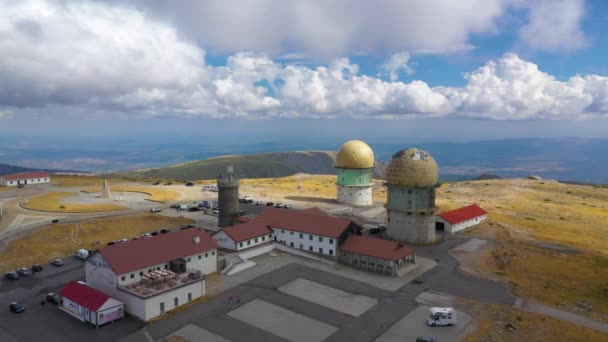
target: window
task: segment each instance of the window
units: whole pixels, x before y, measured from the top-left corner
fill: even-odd
[[[294,235],[294,232],[292,231],[290,231],[290,235]]]
[[[212,255],[215,255],[215,251],[212,251]]]
[[[191,260],[191,258],[188,258],[187,261],[190,262]]]
[[[312,241],[313,240],[313,236],[311,235],[309,235],[309,240]]]
[[[303,239],[303,235],[301,232],[299,235],[300,239]]]
[[[164,269],[168,269],[169,267],[168,263],[167,265],[166,263],[164,266]]]
[[[329,239],[329,244],[332,245],[333,245],[333,239]]]
[[[151,272],[152,270],[153,269],[148,269],[148,272]]]
[[[202,259],[202,255],[198,255],[198,259],[201,260]]]
[[[299,244],[299,249],[303,249],[303,244]]]
[[[188,293],[187,298],[188,298],[188,302],[191,302],[192,300],[192,293]]]
[[[243,242],[240,242],[239,245],[239,247],[243,247]]]
[[[178,297],[175,297],[174,300],[174,307],[176,307],[180,304],[179,303]]]
[[[248,240],[247,243],[248,246],[251,245],[251,240]]]
[[[323,253],[323,248],[319,248],[319,253]]]
[[[412,189],[408,190],[408,194],[412,194],[412,190],[410,190]]]
[[[254,242],[257,243],[258,243],[258,238],[255,238]]]
[[[319,242],[323,242],[323,237],[319,237]]]
[[[285,231],[283,230],[281,230],[281,233],[285,233]]]
[[[290,242],[290,247],[294,247],[294,243],[292,242]]]
[[[313,251],[313,247],[311,246],[309,246],[309,251]]]
[[[130,277],[132,279],[134,279],[135,275],[136,274],[131,274]]]
[[[165,312],[165,304],[166,303],[162,302],[160,304],[160,314],[164,314]]]
[[[409,212],[406,214],[411,216],[412,214],[412,212]]]
[[[143,276],[143,272],[139,272],[139,275],[142,276]]]
[[[157,267],[157,270],[160,270],[161,268],[162,267]],[[189,259],[188,261],[190,261]]]
[[[126,279],[125,275],[124,277],[123,275],[121,278],[121,281],[125,281]]]
[[[208,257],[208,253],[205,253],[205,257],[207,258]]]
[[[333,255],[333,250],[329,250],[329,254],[332,255]]]
[[[262,236],[262,241],[265,241],[266,236]]]

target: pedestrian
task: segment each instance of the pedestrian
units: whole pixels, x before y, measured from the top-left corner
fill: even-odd
[[[240,303],[240,296],[236,296],[236,302],[239,303]]]
[[[233,298],[231,295],[228,300],[228,303],[232,303],[233,299]]]
[[[45,300],[41,301],[41,303],[40,303],[43,308],[45,305],[45,301],[43,301]]]

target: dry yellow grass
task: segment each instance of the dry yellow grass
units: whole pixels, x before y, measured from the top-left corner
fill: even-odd
[[[467,342],[488,341],[498,342],[507,341],[517,342],[526,341],[608,341],[608,334],[593,330],[571,323],[540,315],[523,311],[509,306],[494,304],[490,305],[484,304],[476,304],[468,307],[477,323],[476,330],[462,340]],[[513,328],[512,332],[506,329],[509,325]]]
[[[124,191],[129,192],[133,192],[142,193],[150,195],[149,200],[157,202],[163,203],[174,200],[180,197],[180,193],[170,190],[158,188],[135,186],[120,185],[114,186],[110,185],[111,191],[115,194],[117,194]],[[93,187],[82,190],[85,192],[101,192],[101,187]]]
[[[82,204],[62,203],[63,199],[77,194],[76,193],[70,192],[53,192],[51,193],[43,194],[32,197],[28,199],[27,203],[24,203],[23,206],[29,209],[41,211],[55,212],[78,213],[104,212],[126,210],[126,207],[111,203],[103,204]]]
[[[51,178],[52,183],[56,186],[68,187],[83,186],[98,186],[103,183],[104,178],[96,176],[69,175],[52,175]]]
[[[0,255],[0,271],[4,271],[30,265],[34,263],[46,263],[51,259],[71,256],[77,250],[82,248],[93,249],[105,246],[107,242],[124,238],[130,238],[165,227],[171,228],[193,222],[184,218],[175,218],[149,214],[140,214],[116,218],[96,219],[87,220],[76,223],[54,224],[45,227],[33,234],[10,242]]]

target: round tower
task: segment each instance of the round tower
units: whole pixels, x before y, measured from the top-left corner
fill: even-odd
[[[374,156],[372,149],[363,141],[355,140],[345,142],[338,151],[336,159],[337,179],[337,201],[341,203],[360,206],[372,205],[373,176]]]
[[[218,195],[218,209],[219,207],[218,224],[219,227],[227,227],[233,225],[233,219],[239,210],[239,180],[233,172],[233,167],[231,166],[227,168],[227,174],[225,175],[220,174],[217,179]]]
[[[427,243],[435,241],[435,189],[438,182],[438,168],[437,164],[430,154],[425,151],[414,148],[408,148],[394,154],[386,169],[386,175],[388,191],[386,209],[387,207],[388,220],[386,234],[391,239],[403,242],[418,243]]]

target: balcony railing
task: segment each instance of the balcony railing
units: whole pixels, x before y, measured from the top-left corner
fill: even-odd
[[[142,298],[147,298],[184,286],[204,280],[205,278],[204,274],[198,270],[189,270],[184,273],[165,272],[168,274],[161,276],[148,276],[148,274],[142,276],[141,280],[135,283],[127,285],[119,285],[119,289]]]

